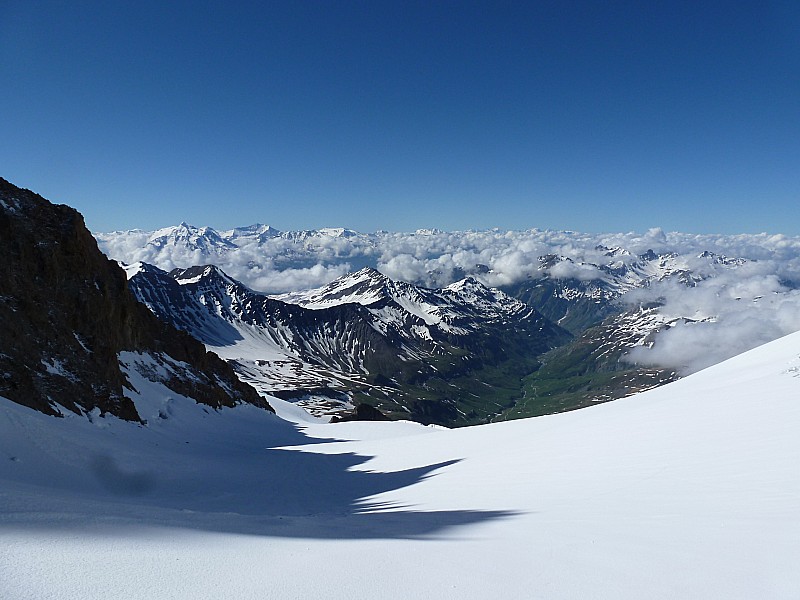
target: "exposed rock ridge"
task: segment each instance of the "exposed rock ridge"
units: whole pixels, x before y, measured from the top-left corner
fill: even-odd
[[[185,372],[163,381],[171,390],[217,408],[247,402],[269,409],[268,403],[249,386],[239,381],[229,366],[192,337],[159,320],[130,293],[123,270],[101,253],[78,211],[64,205],[54,205],[37,194],[19,188],[0,177],[0,355],[0,396],[49,414],[59,414],[59,406],[78,412],[96,408],[129,420],[140,420],[133,402],[123,394],[123,387],[130,386],[119,366],[119,352],[130,351],[166,356],[185,365]]]

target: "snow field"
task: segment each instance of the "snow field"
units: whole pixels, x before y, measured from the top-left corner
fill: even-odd
[[[453,430],[402,423],[318,423],[278,404],[284,419],[244,406],[217,412],[195,404],[143,379],[133,381],[147,427],[94,416],[54,419],[2,400],[0,423],[0,597],[12,600],[51,598],[349,598],[800,598],[800,411],[800,334],[793,334],[674,383],[626,399],[560,415]]]

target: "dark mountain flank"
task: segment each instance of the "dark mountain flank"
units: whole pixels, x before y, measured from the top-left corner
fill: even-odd
[[[213,407],[230,406],[243,401],[269,409],[269,405],[251,387],[239,381],[231,368],[192,337],[157,319],[146,307],[138,303],[127,287],[125,272],[102,254],[79,213],[68,206],[52,204],[41,196],[0,179],[0,356],[0,395],[45,413],[58,415],[61,407],[77,412],[95,409],[130,420],[140,420],[133,402],[123,394],[125,388],[133,389],[120,365],[119,352],[140,352],[165,369],[148,369],[147,378],[158,380],[172,390]]]

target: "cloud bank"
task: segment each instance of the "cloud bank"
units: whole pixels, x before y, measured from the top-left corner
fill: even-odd
[[[652,347],[637,347],[626,357],[630,362],[673,369],[684,375],[694,372],[800,329],[800,291],[787,287],[775,272],[779,267],[768,260],[755,263],[748,263],[720,273],[689,288],[673,282],[655,285],[647,289],[631,291],[621,299],[627,303],[655,301],[664,303],[660,311],[667,319],[681,319],[674,326],[659,332]]]
[[[621,269],[637,262],[646,251],[668,256],[678,267],[692,273],[695,287],[688,287],[672,278],[627,292],[619,300],[629,306],[658,301],[665,317],[685,319],[656,335],[654,346],[637,348],[627,359],[643,364],[656,365],[690,373],[800,328],[800,237],[764,234],[700,235],[651,229],[644,233],[633,232],[600,234],[543,230],[510,231],[498,230],[445,232],[430,229],[409,233],[379,232],[367,235],[340,229],[283,233],[260,225],[223,232],[183,225],[154,232],[135,231],[96,234],[100,247],[110,257],[128,263],[144,261],[166,269],[213,263],[251,288],[268,293],[280,293],[321,286],[350,271],[371,265],[392,278],[433,287],[442,287],[471,274],[489,286],[508,286],[533,278],[571,279],[586,283],[604,277],[604,269]],[[548,256],[561,257],[555,261],[540,260]]]

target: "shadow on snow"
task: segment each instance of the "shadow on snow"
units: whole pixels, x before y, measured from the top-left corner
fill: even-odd
[[[270,432],[270,449],[244,434],[241,439],[213,435],[182,456],[174,448],[166,465],[161,456],[143,454],[121,466],[112,451],[88,457],[85,476],[91,489],[31,490],[0,519],[0,527],[99,528],[121,533],[129,527],[159,527],[265,536],[322,539],[389,539],[436,538],[451,529],[515,516],[513,511],[452,510],[426,511],[407,506],[388,505],[373,499],[377,495],[412,486],[439,474],[460,460],[452,460],[391,472],[354,470],[372,457],[352,453],[326,454],[314,452],[311,444],[331,441],[311,438],[295,427],[289,425]],[[31,519],[31,512],[44,516]],[[297,449],[275,447],[306,446]]]

